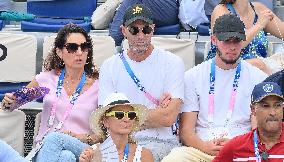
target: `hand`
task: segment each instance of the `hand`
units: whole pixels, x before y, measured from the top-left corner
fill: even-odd
[[[219,142],[219,139],[213,139],[215,140],[205,141],[204,144],[202,151],[203,151],[208,154],[214,156],[216,156],[220,150],[220,149],[224,146],[220,145],[222,141],[221,139]]]
[[[79,162],[91,162],[92,158],[93,160],[94,150],[91,148],[86,148],[88,149],[84,149],[81,153],[79,158]]]
[[[273,20],[274,16],[273,12],[270,10],[265,10],[259,13],[261,14],[258,14],[258,18],[257,23],[258,24],[262,27],[262,29],[266,27],[269,22]]]
[[[70,136],[75,137],[75,134],[71,132],[73,131],[66,131],[68,130],[61,132]]]
[[[220,139],[216,139],[216,141],[215,141],[217,145],[222,146],[223,146],[230,140],[227,138],[218,138]]]
[[[13,106],[16,102],[15,96],[11,93],[6,93],[2,101],[1,105],[2,109],[8,109]]]
[[[163,94],[162,95],[159,100],[159,106],[163,108],[166,107],[167,107],[170,102],[172,97],[170,93],[167,92]]]

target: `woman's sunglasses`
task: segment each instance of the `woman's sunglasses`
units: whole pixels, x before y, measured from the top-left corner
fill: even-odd
[[[80,47],[82,52],[88,52],[91,47],[91,43],[87,42],[83,42],[85,43],[81,43],[80,45],[75,43],[67,43],[63,46],[67,49],[68,53],[73,53],[77,52],[79,45]]]
[[[127,28],[132,35],[136,35],[140,32],[138,31],[142,31],[145,35],[149,34],[153,31],[152,27],[148,26],[143,26],[145,27],[141,28],[134,26],[131,26],[127,27]]]
[[[130,111],[126,112],[122,111],[111,111],[107,113],[106,112],[105,116],[110,117],[112,116],[116,118],[117,119],[121,119],[125,117],[125,116],[129,118],[128,119],[132,120],[136,118],[137,117],[137,113],[134,111]]]

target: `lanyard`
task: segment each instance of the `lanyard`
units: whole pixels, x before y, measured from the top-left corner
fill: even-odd
[[[125,58],[123,54],[123,53],[122,51],[119,55],[125,67],[125,68],[132,79],[139,89],[140,91],[144,92],[144,94],[146,97],[148,99],[157,106],[159,105],[159,100],[157,99],[149,93],[147,92],[145,88],[141,83],[140,81],[136,76],[132,70],[129,64]]]
[[[255,155],[257,159],[256,161],[259,162],[261,162],[261,158],[258,147],[258,142],[257,133],[255,129],[254,134],[254,139],[253,137],[254,141],[254,149]]]
[[[80,93],[81,92],[84,85],[86,81],[86,75],[84,71],[81,77],[81,79],[77,87],[75,92],[72,94],[71,98],[70,103],[66,109],[66,110],[64,113],[63,118],[58,124],[56,127],[57,130],[61,129],[61,126],[62,128],[64,122],[70,114],[72,109],[74,105],[76,100],[77,100]],[[57,86],[56,96],[57,94],[57,100],[53,105],[51,110],[51,114],[48,121],[48,125],[49,127],[53,126],[54,123],[57,106],[58,101],[61,95],[62,90],[63,86],[64,78],[65,74],[65,70],[63,68],[59,77],[58,83]]]
[[[122,158],[121,162],[127,162],[129,151],[129,144],[127,143],[125,147],[124,151],[123,160]]]
[[[269,155],[265,150],[260,156],[258,145],[257,131],[255,129],[254,134],[254,138],[253,136],[254,142],[254,149],[255,155],[257,159],[256,161],[259,162],[261,162],[261,159],[266,160],[264,161],[268,160]]]
[[[212,61],[211,65],[210,80],[209,97],[208,115],[208,119],[209,123],[213,123],[214,105],[214,100],[215,82],[215,74],[216,62],[215,57]],[[232,92],[231,95],[229,104],[229,108],[228,112],[226,116],[226,121],[228,122],[231,118],[233,111],[235,103],[235,99],[236,99],[238,85],[240,76],[241,68],[241,63],[238,63],[237,68],[234,79]]]

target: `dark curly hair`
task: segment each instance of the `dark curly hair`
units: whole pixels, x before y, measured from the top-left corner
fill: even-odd
[[[91,44],[91,48],[89,50],[87,57],[86,63],[84,67],[84,69],[87,75],[88,76],[92,78],[98,78],[99,74],[93,62],[93,47],[91,38],[85,30],[81,27],[77,25],[71,23],[66,25],[61,29],[59,31],[55,39],[52,50],[51,51],[48,55],[46,59],[44,60],[43,67],[45,71],[49,71],[54,70],[58,72],[59,71],[63,68],[65,67],[63,60],[58,56],[56,52],[56,48],[63,49],[64,45],[67,41],[67,37],[72,33],[80,33],[85,37],[87,42]]]
[[[233,4],[237,1],[235,0],[220,0],[222,1],[218,4]]]

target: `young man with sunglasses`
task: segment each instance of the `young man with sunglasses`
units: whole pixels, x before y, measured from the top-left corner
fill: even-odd
[[[101,105],[108,94],[115,92],[121,92],[127,95],[131,102],[145,105],[149,108],[149,112],[142,126],[143,130],[135,134],[135,138],[139,144],[151,150],[156,161],[160,161],[163,157],[169,153],[172,148],[179,145],[179,141],[176,135],[174,135],[171,127],[176,120],[179,113],[181,105],[183,101],[184,91],[184,65],[182,60],[177,56],[165,50],[154,47],[151,43],[151,39],[153,35],[155,24],[153,24],[152,13],[149,8],[142,4],[135,4],[127,9],[123,19],[123,24],[121,28],[123,35],[128,41],[129,49],[115,55],[105,61],[100,69],[99,92],[99,104]]]
[[[283,114],[283,103],[284,99],[279,85],[273,82],[262,82],[254,87],[251,97],[251,107],[252,115],[256,116],[257,128],[243,135],[238,136],[229,141],[220,151],[213,161],[214,162],[220,162],[227,161],[225,162],[238,161],[259,161],[279,162],[284,160],[284,126],[282,122]]]
[[[185,75],[185,101],[182,108],[180,134],[180,139],[185,146],[173,149],[168,156],[164,158],[163,162],[181,161],[208,162],[212,160],[226,142],[231,138],[249,131],[252,127],[253,122],[250,118],[250,95],[254,86],[266,78],[266,76],[262,71],[240,59],[240,55],[242,44],[246,39],[243,22],[237,16],[230,14],[225,14],[217,19],[213,29],[213,34],[211,38],[212,43],[216,45],[218,49],[216,57],[201,64],[187,71]]]

